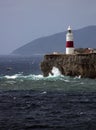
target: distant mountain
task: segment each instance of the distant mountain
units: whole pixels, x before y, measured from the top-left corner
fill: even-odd
[[[40,38],[37,39],[13,51],[12,54],[19,55],[25,55],[29,56],[27,55],[40,54],[46,54],[56,52],[65,52],[66,36],[66,32],[60,32],[62,33],[58,33],[53,35]],[[88,26],[77,30],[73,30],[74,38],[75,49],[76,48],[96,48],[96,26]]]

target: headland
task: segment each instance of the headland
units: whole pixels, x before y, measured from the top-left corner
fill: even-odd
[[[48,54],[44,56],[44,60],[41,63],[41,69],[43,73],[44,76],[48,76],[49,74],[53,75],[52,71],[53,67],[57,67],[61,73],[62,75],[69,76],[80,76],[86,78],[96,78],[96,49],[88,48],[77,48],[77,50],[74,46],[74,41],[72,30],[70,26],[69,26],[67,30],[66,39],[66,53],[64,54],[62,54],[55,52],[52,54]]]
[[[70,55],[62,54],[48,54],[44,56],[44,60],[42,61],[40,67],[41,65],[41,69],[43,73],[43,74],[45,77],[49,75],[49,73],[53,75],[52,73],[52,69],[53,67],[57,67],[61,73],[62,75],[69,76],[80,76],[84,78],[96,78],[96,53],[88,53],[84,54],[68,54]]]

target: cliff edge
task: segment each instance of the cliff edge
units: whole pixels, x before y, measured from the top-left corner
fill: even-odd
[[[52,69],[53,67],[57,67],[61,73],[62,75],[69,76],[80,76],[86,78],[96,78],[96,53],[89,53],[87,54],[73,54],[69,55],[63,54],[48,54],[44,56],[44,60],[42,61],[40,65],[41,69],[41,70],[43,73],[43,74],[45,77],[49,75],[50,72],[52,75]]]

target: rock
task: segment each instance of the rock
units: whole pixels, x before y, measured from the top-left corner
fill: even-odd
[[[96,78],[96,53],[89,53],[87,54],[74,54],[70,55],[62,54],[49,54],[44,56],[44,60],[41,62],[40,66],[44,76],[45,76],[45,77],[49,75],[50,72],[52,75],[52,69],[53,67],[57,67],[60,71],[62,75],[69,76],[80,76],[84,78]]]

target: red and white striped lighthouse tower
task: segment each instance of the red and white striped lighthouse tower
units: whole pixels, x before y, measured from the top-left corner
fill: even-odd
[[[66,54],[74,54],[74,48],[73,35],[71,27],[69,26],[67,30],[66,39]]]

